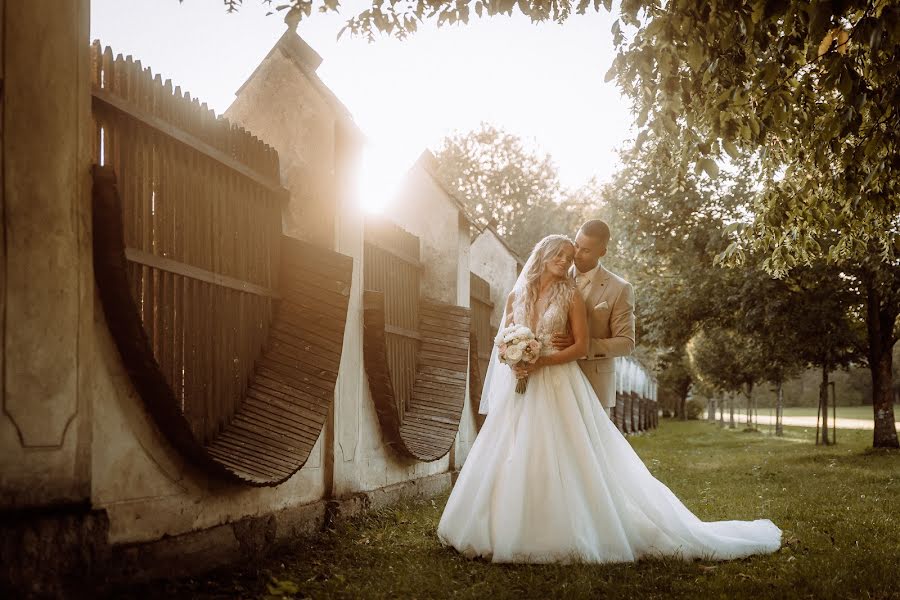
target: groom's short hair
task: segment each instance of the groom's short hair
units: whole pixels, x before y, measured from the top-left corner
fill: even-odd
[[[597,219],[593,219],[585,222],[581,227],[581,231],[588,237],[600,240],[605,245],[609,242],[610,236],[610,231],[608,226],[604,221]]]

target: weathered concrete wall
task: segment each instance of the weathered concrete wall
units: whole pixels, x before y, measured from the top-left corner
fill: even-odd
[[[459,219],[457,240],[459,258],[457,272],[457,304],[461,306],[471,306],[470,289],[471,240],[474,229],[470,223],[463,219]],[[475,420],[475,413],[472,409],[469,390],[470,381],[467,381],[466,392],[466,403],[463,409],[459,429],[451,456],[451,468],[457,470],[461,468],[465,461],[477,435],[477,428]]]
[[[335,174],[336,130],[340,123],[350,119],[329,102],[330,94],[314,73],[322,59],[292,31],[288,31],[239,90],[234,101],[224,114],[233,122],[240,124],[278,150],[283,185],[291,191],[292,200],[284,215],[284,229],[286,234],[329,248],[333,248],[338,189]]]
[[[265,140],[279,152],[284,186],[291,190],[290,213],[292,221],[286,223],[287,234],[314,241],[326,239],[330,235],[334,240],[333,249],[354,258],[354,282],[349,305],[341,365],[335,395],[336,399],[326,430],[324,461],[327,468],[323,473],[324,494],[334,497],[381,488],[448,471],[449,458],[427,464],[402,458],[384,444],[365,374],[362,356],[362,314],[364,218],[355,195],[353,176],[359,161],[362,138],[343,106],[324,86],[314,73],[321,59],[291,32],[282,39],[240,91],[226,115]],[[330,182],[317,184],[317,190],[328,190],[335,228],[327,235],[315,229],[323,227],[323,221],[306,207],[310,201],[309,169],[316,169],[316,178],[328,173]],[[447,302],[455,302],[454,288],[453,296],[441,298]]]
[[[88,65],[89,0],[60,3],[47,0],[31,2],[5,2],[1,35],[3,68],[2,136],[3,289],[2,400],[0,419],[0,509],[84,502],[90,497],[91,398],[93,394],[93,352],[90,332],[93,325],[93,279],[90,246],[90,158],[86,142],[91,125]]]
[[[409,171],[397,195],[385,209],[384,216],[420,238],[420,257],[425,267],[420,290],[423,296],[443,302],[457,304],[460,300],[458,294],[460,261],[468,257],[461,257],[459,248],[460,228],[460,208],[422,164],[421,159]],[[468,297],[462,305],[468,306]]]
[[[507,295],[515,283],[518,273],[518,259],[491,228],[485,228],[472,242],[470,263],[471,271],[489,283],[491,287],[491,296],[494,306],[490,322],[495,326],[499,325],[504,308]]]

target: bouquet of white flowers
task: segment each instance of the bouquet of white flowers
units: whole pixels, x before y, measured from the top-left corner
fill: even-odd
[[[495,344],[498,348],[498,357],[501,362],[513,367],[521,363],[533,363],[539,358],[541,347],[541,342],[537,340],[534,334],[528,327],[512,324],[500,331],[495,339]],[[527,388],[527,377],[518,380],[516,388],[517,393],[523,394]]]

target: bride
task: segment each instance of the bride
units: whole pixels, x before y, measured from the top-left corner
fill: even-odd
[[[515,393],[516,379],[527,371],[516,372],[498,362],[495,347],[484,385],[481,412],[489,412],[449,498],[438,527],[439,540],[469,557],[480,556],[499,563],[591,562],[624,562],[652,556],[676,556],[682,558],[730,559],[775,551],[780,547],[781,530],[769,520],[702,522],[663,484],[653,477],[608,417],[576,361],[586,353],[588,335],[584,303],[568,273],[574,257],[574,246],[566,236],[551,235],[537,243],[508,299],[501,329],[511,323],[528,326],[543,344],[540,359],[527,369],[528,381],[524,395]],[[575,343],[562,350],[554,350],[550,342],[551,334],[565,331],[569,327]]]

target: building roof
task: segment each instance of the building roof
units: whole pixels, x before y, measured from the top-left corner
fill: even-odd
[[[258,73],[262,66],[274,53],[279,52],[291,61],[312,84],[322,97],[335,111],[341,124],[347,127],[350,132],[361,141],[365,140],[365,135],[355,122],[349,110],[331,90],[321,80],[316,73],[323,60],[321,56],[304,40],[297,33],[289,24],[288,28],[246,80],[234,94],[238,95]]]
[[[521,267],[525,263],[519,255],[496,230],[493,223],[479,223],[477,219],[470,214],[466,205],[459,198],[457,194],[448,189],[448,188],[437,175],[438,166],[436,158],[430,150],[425,149],[417,160],[416,165],[420,166],[433,180],[439,188],[447,194],[457,205],[461,212],[471,225],[475,228],[478,233],[477,237],[488,230],[509,252],[516,260]]]
[[[494,236],[515,259],[517,262],[520,268],[524,266],[524,261],[521,257],[506,241],[495,229],[492,223],[487,224],[482,226],[479,236],[487,232],[488,232]]]
[[[437,175],[438,166],[436,158],[430,150],[425,149],[417,160],[414,166],[419,166],[426,172],[433,181],[451,200],[458,208],[464,219],[480,233],[481,228],[475,219],[469,212],[467,207],[457,194],[449,189],[441,180]]]

